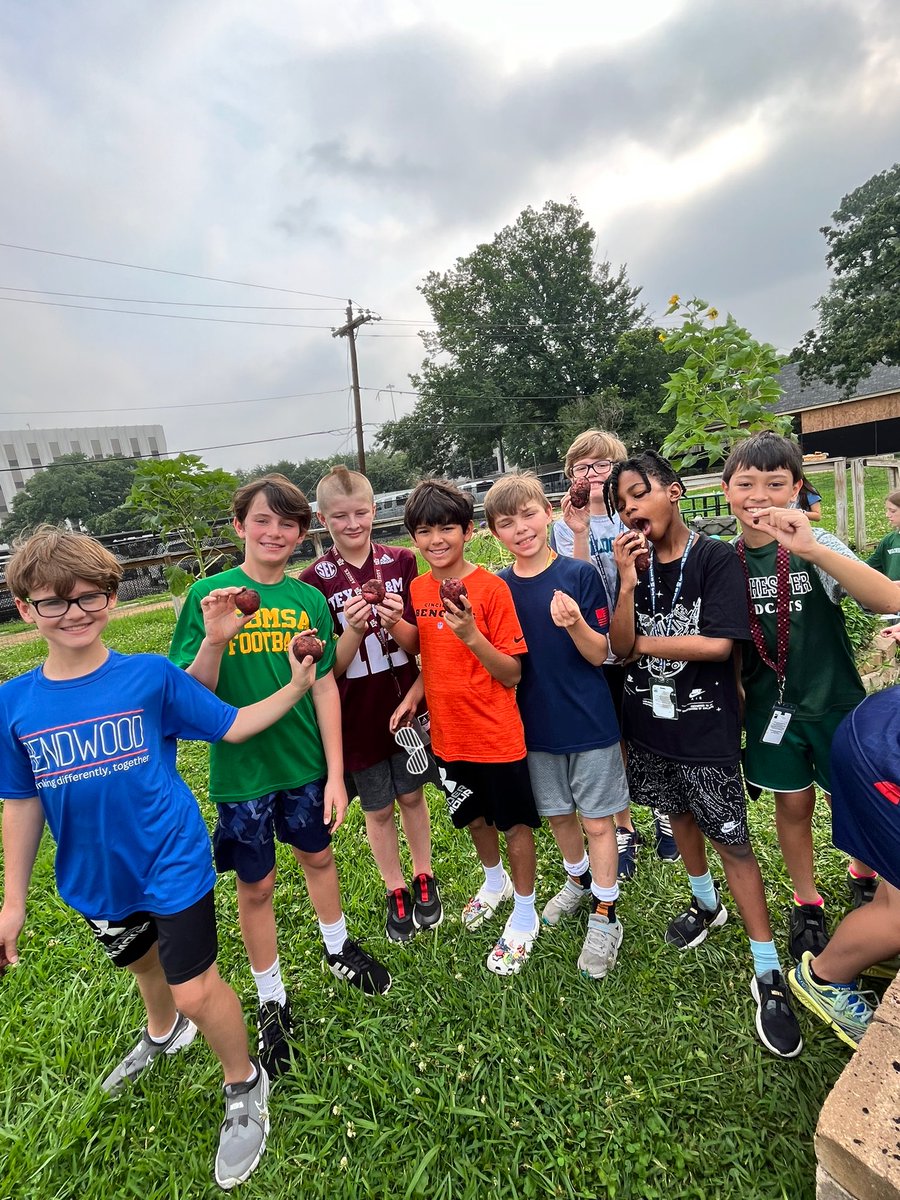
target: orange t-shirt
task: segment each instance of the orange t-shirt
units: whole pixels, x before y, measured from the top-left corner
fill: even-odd
[[[438,582],[429,571],[411,581],[410,596],[420,640],[421,666],[431,723],[431,735],[435,753],[445,761],[510,762],[526,757],[523,727],[514,690],[496,680],[444,621]],[[477,627],[496,649],[508,655],[522,655],[527,649],[508,584],[481,567],[463,577]]]

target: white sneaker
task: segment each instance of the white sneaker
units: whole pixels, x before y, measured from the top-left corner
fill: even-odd
[[[528,958],[535,940],[540,933],[541,925],[540,920],[536,919],[534,928],[529,932],[515,931],[509,928],[512,916],[507,921],[503,934],[487,958],[487,966],[489,970],[498,975],[506,976],[518,973]]]
[[[584,975],[593,979],[603,979],[616,964],[619,948],[623,939],[623,926],[619,920],[612,923],[592,913],[588,921],[588,929],[577,964],[579,971]]]
[[[556,924],[564,916],[574,914],[591,895],[590,888],[581,888],[568,878],[562,889],[548,901],[541,915],[541,919],[544,924],[551,926]]]
[[[499,892],[489,890],[484,884],[479,890],[467,903],[462,910],[461,919],[464,927],[468,930],[474,930],[494,916],[495,911],[500,904],[512,899],[514,892],[512,881],[507,874],[503,888]]]

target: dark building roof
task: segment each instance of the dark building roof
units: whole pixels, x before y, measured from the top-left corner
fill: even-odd
[[[859,399],[869,396],[900,391],[900,367],[880,363],[856,385],[848,399],[841,388],[819,379],[800,380],[797,364],[788,364],[779,372],[778,380],[783,389],[783,394],[774,406],[775,413],[790,413],[837,404],[849,399]]]

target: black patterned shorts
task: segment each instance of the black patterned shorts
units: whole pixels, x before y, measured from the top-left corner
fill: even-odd
[[[627,773],[631,801],[656,809],[668,815],[690,813],[705,836],[711,840],[727,846],[736,846],[749,842],[744,786],[739,763],[708,765],[680,762],[659,755],[627,742]]]

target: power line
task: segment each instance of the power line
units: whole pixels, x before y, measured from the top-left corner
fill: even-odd
[[[324,330],[331,330],[333,326],[282,322],[271,322],[257,321],[234,318],[208,317],[187,314],[153,313],[91,305],[80,305],[57,301],[38,300],[21,297],[0,296],[0,302],[6,302],[32,305],[60,307],[77,310],[115,313],[123,315],[132,315],[154,319],[166,319],[212,323],[224,323],[232,325],[246,325],[270,327]]]
[[[0,247],[9,249],[107,265],[123,268],[180,277],[289,294],[344,301],[344,297],[314,292],[248,282],[160,268],[114,260],[21,245],[12,243],[0,242]]]
[[[176,307],[192,307],[252,311],[323,312],[344,311],[338,306],[245,305],[167,300],[74,293],[5,285],[0,285],[0,291],[8,291],[39,295],[78,299],[97,300],[119,303],[137,303],[147,305],[156,305]]]
[[[125,412],[178,410],[185,409],[229,406],[272,402],[340,394],[346,389],[342,387],[322,391],[230,400],[163,405],[155,403],[127,407],[119,406],[115,409],[78,407],[78,413],[96,413],[114,415]],[[72,408],[52,410],[0,410],[0,418],[8,416],[27,416],[72,415]]]

